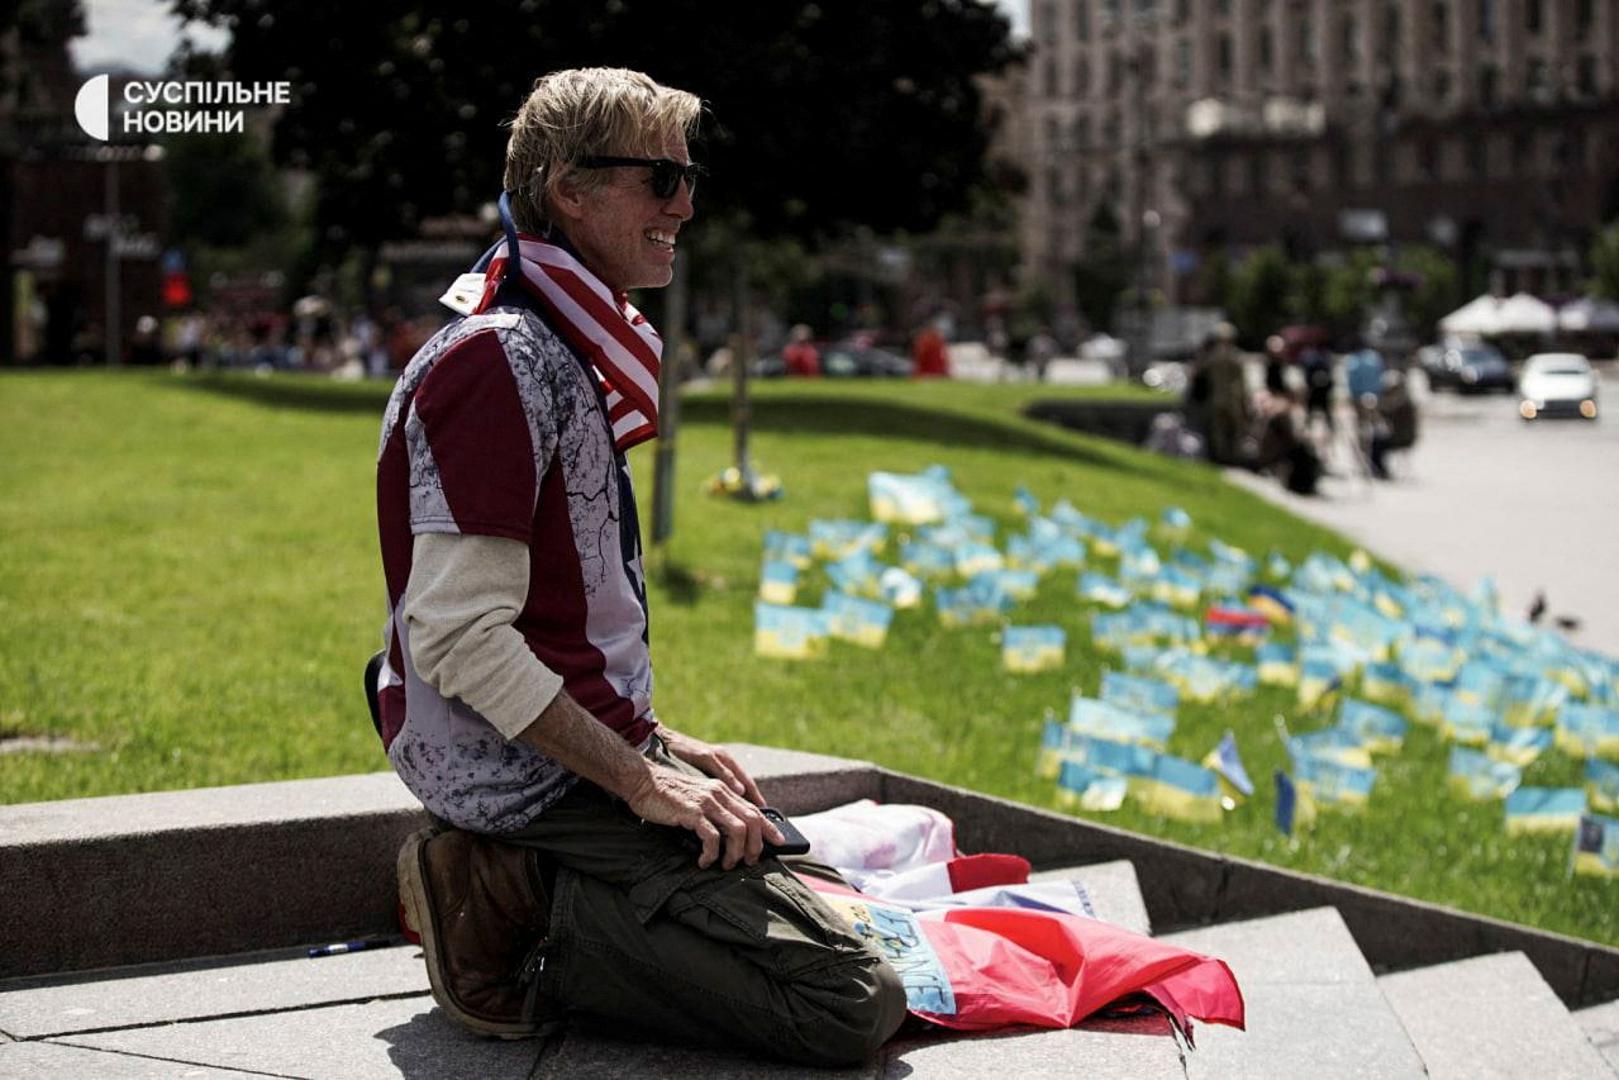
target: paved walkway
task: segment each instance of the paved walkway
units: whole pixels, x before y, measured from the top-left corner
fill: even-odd
[[[1290,494],[1268,479],[1231,470],[1230,478],[1308,519],[1333,527],[1407,569],[1432,572],[1467,590],[1484,576],[1493,576],[1507,610],[1525,612],[1538,591],[1545,591],[1549,616],[1579,618],[1582,627],[1568,636],[1579,645],[1619,656],[1619,413],[1619,372],[1604,377],[1601,399],[1607,411],[1598,421],[1520,421],[1515,396],[1429,395],[1424,402],[1420,443],[1396,466],[1397,480],[1383,484],[1339,479],[1327,481],[1322,498],[1303,498]]]

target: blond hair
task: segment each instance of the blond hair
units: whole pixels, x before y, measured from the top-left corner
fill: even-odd
[[[644,73],[622,68],[582,68],[554,72],[540,77],[510,125],[503,184],[512,193],[513,215],[520,230],[543,233],[550,222],[549,199],[559,182],[571,174],[573,163],[588,155],[653,155],[667,138],[677,134],[689,138],[695,133],[701,110],[701,100],[691,93],[662,86]],[[606,181],[598,170],[581,170],[578,183],[588,190]]]

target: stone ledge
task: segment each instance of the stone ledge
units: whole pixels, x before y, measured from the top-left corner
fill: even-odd
[[[393,773],[373,774],[0,807],[0,910],[8,913],[0,932],[0,979],[276,948],[396,931],[395,854],[406,835],[428,823],[424,810]],[[737,743],[733,748],[770,799],[788,813],[804,813],[880,793],[877,771],[864,762]]]

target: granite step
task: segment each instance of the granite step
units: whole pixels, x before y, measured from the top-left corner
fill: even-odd
[[[1051,869],[1030,874],[1030,882],[1072,881],[1082,887],[1097,918],[1147,935],[1151,935],[1151,926],[1145,902],[1133,864],[1126,859],[1107,862]]]
[[[1619,1000],[1577,1010],[1570,1014],[1593,1046],[1602,1054],[1610,1068],[1619,1074]]]
[[[1378,981],[1434,1080],[1486,1080],[1490,1078],[1532,1077],[1536,1080],[1612,1080],[1614,1074],[1582,1030],[1524,954],[1510,951],[1383,976]]]
[[[1423,1064],[1337,910],[1317,908],[1287,914],[1211,926],[1163,936],[1165,940],[1226,960],[1243,990],[1249,1024],[1246,1033],[1207,1024],[1196,1028],[1196,1050],[1186,1058],[1189,1080],[1220,1077],[1291,1078],[1307,1075],[1316,1080],[1353,1077],[1424,1077]]]

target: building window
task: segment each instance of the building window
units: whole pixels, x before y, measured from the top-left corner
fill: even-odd
[[[1524,0],[1525,26],[1529,33],[1537,35],[1543,30],[1543,7],[1542,0]]]
[[[1190,40],[1183,38],[1176,42],[1175,80],[1177,87],[1184,88],[1190,84],[1192,63],[1192,48]]]
[[[1121,17],[1122,0],[1102,0],[1102,20],[1104,28],[1108,28],[1117,24]]]
[[[1048,171],[1048,186],[1050,203],[1054,206],[1062,207],[1066,205],[1068,201],[1066,187],[1064,183],[1062,170],[1056,166],[1052,166]]]
[[[1089,6],[1090,0],[1076,0],[1075,7],[1074,33],[1077,40],[1082,41],[1087,40],[1090,34],[1090,21]]]
[[[1486,108],[1493,108],[1497,104],[1499,95],[1499,76],[1498,71],[1493,64],[1485,64],[1479,66],[1478,75],[1479,95],[1480,103]]]
[[[1488,159],[1488,145],[1486,140],[1481,138],[1474,138],[1467,141],[1468,167],[1474,181],[1481,182],[1489,180],[1490,174]]]
[[[1342,22],[1341,31],[1342,44],[1341,53],[1344,63],[1349,64],[1359,63],[1359,46],[1358,29],[1355,19],[1351,16],[1346,16]]]
[[[1312,17],[1306,12],[1300,18],[1298,26],[1298,47],[1297,52],[1306,68],[1313,68],[1317,60],[1317,46]]]
[[[1231,0],[1217,0],[1217,14],[1222,17],[1227,17],[1231,14],[1232,6]]]
[[[1056,98],[1060,94],[1058,69],[1055,57],[1048,57],[1043,66],[1043,88],[1045,96],[1049,98]]]
[[[1576,11],[1575,26],[1576,32],[1585,33],[1593,30],[1595,19],[1595,0],[1578,0]]]
[[[1520,176],[1533,177],[1539,172],[1538,163],[1535,159],[1535,142],[1528,132],[1520,132],[1513,135],[1511,158]]]
[[[1433,182],[1439,180],[1439,163],[1438,144],[1432,140],[1425,140],[1418,145],[1418,164],[1420,179],[1426,182]]]
[[[1090,146],[1093,138],[1090,114],[1082,113],[1075,117],[1073,128],[1073,141],[1075,149],[1082,149]]]
[[[1116,95],[1123,89],[1123,56],[1117,49],[1108,53],[1107,66],[1107,94]]]
[[[1385,47],[1391,56],[1399,49],[1401,42],[1401,20],[1400,9],[1396,3],[1390,2],[1384,6],[1383,21]]]
[[[1449,49],[1449,8],[1445,0],[1435,0],[1432,6],[1432,17],[1434,41],[1434,46],[1439,50],[1443,51]]]
[[[1274,46],[1272,30],[1269,26],[1261,27],[1258,39],[1258,67],[1261,72],[1268,74],[1273,70],[1274,60]]]
[[[1560,135],[1557,148],[1559,169],[1577,172],[1584,171],[1587,154],[1586,145],[1586,133],[1584,127],[1568,126]]]
[[[1232,42],[1229,34],[1222,33],[1218,36],[1217,45],[1217,70],[1219,82],[1222,88],[1228,85],[1231,77],[1233,63]]]
[[[1255,196],[1263,196],[1266,191],[1266,163],[1262,154],[1254,151],[1248,158],[1248,177],[1247,186],[1249,193]]]
[[[1033,14],[1034,22],[1034,36],[1038,39],[1055,40],[1057,27],[1055,13],[1055,4],[1050,0],[1046,0],[1037,6]]]
[[[1075,60],[1074,71],[1074,92],[1076,96],[1083,97],[1088,96],[1090,91],[1090,74],[1087,60],[1084,56],[1080,56]]]
[[[1550,78],[1546,61],[1540,58],[1532,58],[1526,63],[1525,76],[1525,90],[1528,96],[1535,100],[1543,102],[1550,99],[1551,91]]]
[[[1496,0],[1478,0],[1478,31],[1480,39],[1487,43],[1495,42],[1496,32],[1495,22],[1496,16]]]
[[[1048,116],[1045,120],[1045,136],[1048,149],[1053,152],[1059,151],[1061,141],[1060,124],[1056,116]]]
[[[1449,71],[1443,68],[1439,68],[1433,72],[1433,94],[1436,103],[1440,105],[1447,104],[1451,95],[1452,87],[1452,79]]]
[[[1309,157],[1307,151],[1299,150],[1293,153],[1291,163],[1291,178],[1293,190],[1302,193],[1307,193],[1311,188],[1311,173]]]
[[[1580,95],[1587,97],[1594,97],[1598,94],[1597,79],[1597,62],[1596,57],[1590,54],[1581,54],[1577,61],[1577,85]]]
[[[1136,12],[1138,16],[1144,19],[1151,19],[1156,17],[1157,13],[1157,0],[1137,0],[1136,7]]]

